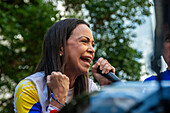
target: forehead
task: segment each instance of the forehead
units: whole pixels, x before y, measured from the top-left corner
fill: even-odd
[[[77,37],[85,36],[91,39],[92,41],[93,39],[92,32],[89,27],[85,24],[79,24],[72,32],[71,37],[70,38],[74,36],[74,37],[79,38]]]

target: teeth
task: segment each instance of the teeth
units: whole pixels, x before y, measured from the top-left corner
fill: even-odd
[[[91,59],[89,58],[81,58],[83,59],[90,63],[91,61]]]
[[[89,58],[87,58],[90,63],[91,61],[91,59]]]

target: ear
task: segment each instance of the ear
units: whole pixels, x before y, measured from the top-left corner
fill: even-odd
[[[63,54],[63,47],[60,47],[60,53],[59,53],[61,57]]]

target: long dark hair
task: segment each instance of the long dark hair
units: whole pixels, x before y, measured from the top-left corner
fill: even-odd
[[[89,26],[85,21],[78,19],[66,19],[59,21],[51,26],[46,35],[44,40],[43,49],[43,56],[36,70],[36,72],[44,71],[45,73],[45,80],[48,74],[49,75],[50,75],[52,71],[59,71],[63,73],[64,73],[64,69],[66,62],[67,59],[66,58],[67,55],[66,50],[66,42],[71,35],[72,31],[76,28],[77,25],[82,24],[86,24],[89,28]],[[80,75],[82,76],[78,76],[74,84],[74,96],[76,96],[84,92],[87,92],[88,90],[88,75]],[[61,57],[60,54],[59,56],[61,47],[63,47],[63,53],[64,53]]]

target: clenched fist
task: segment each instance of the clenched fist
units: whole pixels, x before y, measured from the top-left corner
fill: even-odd
[[[54,97],[58,100],[64,105],[67,95],[69,88],[69,79],[66,75],[61,73],[62,72],[52,72],[50,76],[49,74],[47,77],[47,84],[49,88],[50,88],[53,93]]]

